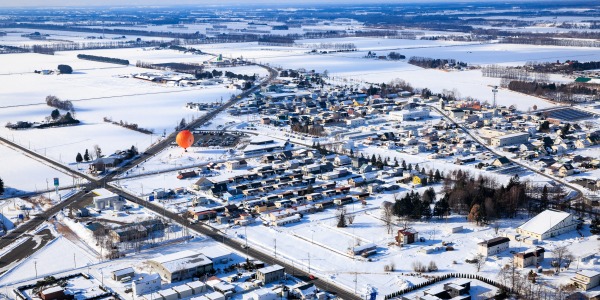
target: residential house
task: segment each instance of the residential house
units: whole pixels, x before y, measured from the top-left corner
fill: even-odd
[[[492,162],[492,165],[498,167],[503,167],[507,166],[511,164],[511,161],[507,158],[504,156],[503,156],[496,159]]]
[[[582,270],[577,272],[573,278],[571,278],[572,283],[584,290],[588,290],[597,287],[600,283],[600,272],[591,270]]]
[[[541,264],[544,259],[544,255],[545,249],[542,247],[537,247],[535,248],[520,252],[514,254],[514,262],[517,267],[522,268],[532,265],[537,266]]]
[[[182,179],[192,178],[197,176],[198,174],[194,171],[189,171],[187,172],[179,172],[177,178],[181,180]]]
[[[506,237],[497,237],[492,239],[478,243],[478,253],[484,256],[489,256],[497,254],[508,249],[509,247],[509,243],[510,239]]]
[[[405,229],[401,230],[398,230],[398,232],[396,238],[395,238],[398,245],[402,245],[411,244],[417,241],[418,241],[418,232],[412,229]]]

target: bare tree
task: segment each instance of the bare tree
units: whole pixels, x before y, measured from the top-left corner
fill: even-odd
[[[350,225],[353,224],[354,218],[355,220],[355,215],[349,214],[348,214],[346,218],[347,218],[348,225],[349,223]]]
[[[476,269],[476,272],[479,272],[483,266],[486,260],[484,256],[480,254],[479,254],[474,258],[473,262],[474,261],[473,263]]]
[[[392,234],[393,232],[393,222],[392,224],[393,216],[393,205],[385,205],[382,210],[382,219],[384,223],[384,225],[388,234]]]
[[[571,253],[568,249],[566,245],[561,245],[563,246],[557,246],[553,251],[554,256],[554,260],[551,264],[555,267],[556,273],[560,273],[560,269],[563,264],[563,262],[568,261],[570,262],[573,257]]]
[[[96,155],[96,158],[100,158],[102,154],[102,151],[98,144],[94,145],[94,151]]]
[[[498,233],[500,228],[500,224],[497,220],[496,222],[492,223],[491,227],[492,227],[496,235],[498,235]]]

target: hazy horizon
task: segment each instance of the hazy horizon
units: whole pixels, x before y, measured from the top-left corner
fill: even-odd
[[[463,3],[497,2],[500,3],[513,2],[517,3],[522,2],[549,2],[542,0],[476,0],[463,0],[459,1],[449,0],[410,0],[406,1],[400,0],[311,0],[303,0],[300,4],[298,1],[264,0],[249,1],[229,0],[221,0],[216,5],[214,1],[202,0],[172,0],[167,3],[163,0],[130,0],[125,2],[121,0],[105,0],[101,1],[93,0],[20,0],[17,4],[10,2],[0,1],[0,7],[9,8],[73,7],[105,7],[112,6],[119,7],[152,6],[168,7],[171,6],[183,6],[202,5],[217,6],[234,5],[241,6],[246,5],[250,6],[257,5],[287,5],[298,6],[320,4],[372,4],[403,3],[452,3],[456,4]],[[567,0],[566,2],[581,2],[579,1]]]

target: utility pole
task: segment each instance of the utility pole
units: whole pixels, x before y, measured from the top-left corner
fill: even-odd
[[[496,97],[498,90],[498,86],[494,86],[492,90],[493,96],[493,108],[496,108]]]

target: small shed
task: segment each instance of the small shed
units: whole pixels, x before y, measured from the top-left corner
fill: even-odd
[[[193,281],[186,284],[192,289],[192,293],[195,294],[201,294],[207,291],[207,287],[206,284],[200,281]]]
[[[219,292],[213,292],[205,295],[208,299],[213,300],[224,300],[226,299],[224,295],[225,294],[223,294]]]
[[[185,285],[181,285],[173,287],[172,290],[173,290],[178,293],[180,299],[191,297],[194,293],[193,294],[193,290],[190,286],[183,284]]]
[[[112,279],[116,281],[119,281],[126,277],[128,277],[132,278],[135,274],[134,270],[132,267],[128,267],[126,268],[115,270],[112,273]]]
[[[159,292],[165,300],[175,300],[179,299],[179,295],[178,294],[175,290],[171,289],[165,289],[167,290],[163,290],[159,291]]]

